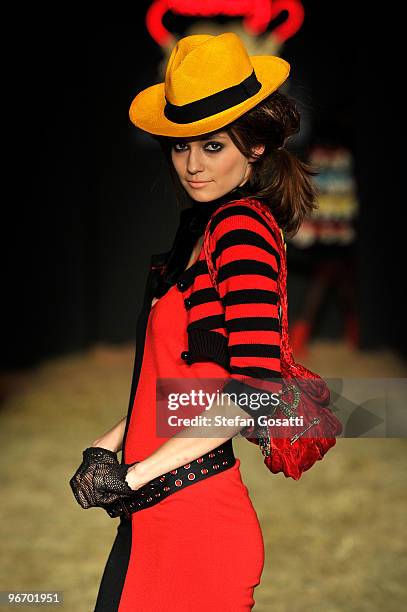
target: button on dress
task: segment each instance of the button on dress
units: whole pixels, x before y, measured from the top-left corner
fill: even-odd
[[[238,457],[232,467],[174,493],[155,505],[132,514],[130,519],[120,518],[117,535],[107,562],[99,590],[95,612],[160,612],[241,612],[251,610],[254,605],[254,589],[259,584],[264,565],[264,542],[258,518],[240,473],[240,461]],[[182,291],[175,284],[148,310],[143,354],[140,372],[123,451],[125,463],[141,462],[166,441],[156,435],[156,379],[161,378],[223,378],[229,374],[222,366],[213,362],[199,362],[189,365],[180,357],[187,347],[187,317]],[[202,249],[198,260],[204,255]]]

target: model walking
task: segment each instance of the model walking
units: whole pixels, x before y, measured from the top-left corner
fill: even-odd
[[[279,256],[274,232],[263,213],[266,207],[284,232],[295,233],[305,215],[313,209],[314,197],[309,168],[284,148],[287,137],[299,131],[299,117],[294,102],[276,90],[288,78],[289,66],[283,59],[272,56],[249,57],[239,37],[233,33],[187,36],[176,44],[168,63],[164,82],[145,89],[131,102],[130,117],[134,124],[157,138],[168,161],[176,192],[184,204],[173,246],[169,252],[153,256],[142,309],[137,322],[137,345],[128,416],[84,451],[84,461],[72,487],[81,506],[99,505],[120,518],[118,532],[103,575],[95,608],[96,612],[171,611],[234,612],[253,609],[255,588],[260,582],[264,564],[264,545],[258,518],[240,474],[240,460],[234,456],[232,438],[245,428],[237,425],[222,429],[217,435],[192,432],[192,427],[167,438],[157,436],[156,384],[159,379],[228,379],[223,392],[249,392],[277,389],[280,370],[280,334],[277,283]],[[233,404],[234,415],[253,416],[253,407]],[[116,452],[123,449],[122,464],[117,463]],[[218,288],[211,282],[216,275]],[[270,405],[262,411],[270,414]]]

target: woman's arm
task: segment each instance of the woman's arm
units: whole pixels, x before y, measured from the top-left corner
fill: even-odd
[[[91,446],[96,447],[100,447],[116,452],[120,451],[122,449],[122,445],[125,428],[126,420],[127,416],[121,419],[117,424],[108,431],[94,441]]]
[[[212,425],[190,426],[180,431],[164,443],[148,457],[142,461],[129,468],[126,479],[130,487],[135,490],[157,477],[192,461],[216,448],[237,434],[247,423],[240,420],[248,418],[248,413],[232,402],[224,404],[215,404],[204,415],[211,418]],[[222,417],[222,425],[216,425],[215,417]]]

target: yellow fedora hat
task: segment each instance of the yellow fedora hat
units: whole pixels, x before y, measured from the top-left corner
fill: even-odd
[[[233,32],[227,32],[216,36],[203,34],[187,36],[179,40],[172,51],[166,68],[165,81],[146,88],[136,95],[130,106],[129,115],[133,124],[143,130],[152,134],[166,136],[195,136],[215,131],[241,116],[274,91],[287,79],[290,69],[289,63],[276,56],[249,56],[245,47],[239,36]]]

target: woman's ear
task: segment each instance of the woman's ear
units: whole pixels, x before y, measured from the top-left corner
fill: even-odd
[[[265,145],[263,144],[262,144],[255,147],[252,147],[251,151],[257,156],[251,156],[249,157],[249,161],[256,161],[258,157],[256,157],[262,155],[265,149]]]

